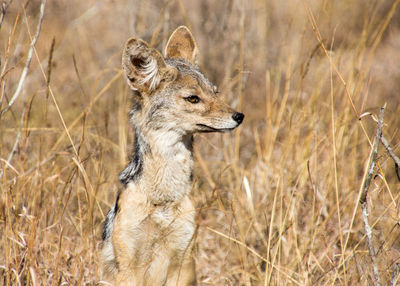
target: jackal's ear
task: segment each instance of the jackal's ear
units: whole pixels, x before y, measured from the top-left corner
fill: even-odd
[[[169,58],[182,59],[187,61],[193,64],[198,64],[198,50],[197,45],[193,36],[189,29],[185,26],[180,26],[173,32],[168,41],[165,50],[165,58]]]
[[[156,89],[164,77],[168,75],[168,69],[162,56],[156,49],[152,48],[144,41],[139,39],[131,38],[125,44],[122,56],[122,64],[128,83],[132,89],[142,92],[150,92]]]

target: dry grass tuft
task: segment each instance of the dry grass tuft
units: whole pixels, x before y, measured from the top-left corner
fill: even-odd
[[[400,14],[397,1],[314,1],[243,0],[233,1],[139,1],[47,1],[42,26],[27,76],[20,94],[10,109],[0,118],[0,284],[9,285],[96,285],[101,278],[97,251],[104,214],[110,208],[119,187],[118,174],[123,168],[132,150],[133,137],[128,118],[130,102],[127,86],[121,76],[120,55],[123,42],[132,35],[145,39],[161,49],[172,29],[182,24],[190,26],[200,46],[201,65],[211,80],[217,84],[229,103],[246,113],[245,123],[233,134],[196,136],[196,180],[192,196],[198,209],[197,267],[199,285],[349,285],[373,283],[372,266],[364,231],[359,198],[376,128],[375,118],[380,107],[387,103],[383,131],[395,153],[399,154],[400,98]],[[375,175],[370,187],[367,200],[378,269],[382,283],[395,285],[399,281],[400,233],[399,221],[400,187],[393,163],[384,148],[380,148]],[[5,0],[0,15],[0,110],[4,110],[15,92],[22,74],[39,18],[40,1]]]

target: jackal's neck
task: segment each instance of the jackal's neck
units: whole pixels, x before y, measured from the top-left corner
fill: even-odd
[[[192,153],[193,139],[193,135],[182,135],[177,132],[169,130],[163,132],[159,130],[149,130],[136,128],[135,139],[135,146],[131,161],[127,167],[120,175],[121,182],[125,185],[131,183],[135,185],[135,189],[145,193],[151,203],[156,204],[171,203],[180,201],[183,196],[188,195],[191,189],[192,181],[193,159]]]

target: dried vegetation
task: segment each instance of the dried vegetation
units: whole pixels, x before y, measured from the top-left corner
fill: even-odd
[[[47,1],[40,33],[34,44],[42,1],[3,0],[0,18],[0,213],[0,285],[95,285],[101,283],[97,249],[105,213],[111,205],[119,188],[118,174],[126,164],[133,145],[133,136],[128,117],[130,102],[128,88],[121,75],[120,54],[124,41],[132,35],[145,40],[162,49],[170,32],[183,23],[191,28],[199,44],[202,68],[228,102],[246,114],[245,122],[235,133],[200,135],[195,139],[196,171],[193,198],[198,209],[197,263],[198,283],[202,285],[360,285],[375,284],[359,201],[374,139],[379,108],[386,102],[383,135],[391,145],[394,153],[399,154],[400,134],[400,15],[398,1],[313,1],[245,0],[211,1],[172,0],[168,1],[93,1],[63,0]],[[400,183],[392,160],[381,145],[379,149],[367,199],[376,264],[381,283],[394,285],[398,279],[400,250],[399,235]],[[20,83],[25,68],[27,77]],[[27,66],[30,50],[33,58]],[[11,100],[22,85],[14,102]]]

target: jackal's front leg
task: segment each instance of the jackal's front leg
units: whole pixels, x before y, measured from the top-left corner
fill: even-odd
[[[128,271],[121,271],[117,274],[115,282],[115,286],[139,286],[144,284],[140,282],[135,274],[135,273]]]
[[[119,271],[116,278],[115,286],[124,286],[128,285],[137,286],[161,286],[165,285],[167,278],[168,270],[170,263],[167,253],[161,249],[155,249],[151,255],[144,255],[141,257],[134,259],[129,254],[123,253],[118,258]]]
[[[115,283],[116,286],[161,286],[165,285],[167,277],[168,267],[168,261],[162,260],[161,256],[156,258],[149,265],[141,267],[136,267],[131,265],[132,268],[124,270],[125,266],[120,268],[122,269],[118,272]]]

